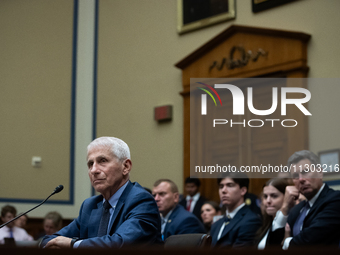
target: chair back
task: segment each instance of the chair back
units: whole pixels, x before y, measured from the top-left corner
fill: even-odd
[[[206,234],[181,234],[179,235],[173,235],[168,237],[165,241],[164,248],[172,248],[197,247],[210,247],[212,239],[210,235]]]

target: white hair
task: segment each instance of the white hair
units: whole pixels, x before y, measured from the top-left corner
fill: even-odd
[[[99,137],[94,140],[88,145],[87,150],[87,154],[92,149],[96,147],[110,147],[111,151],[119,160],[130,159],[131,159],[130,152],[128,145],[122,140],[118,138],[112,137]]]

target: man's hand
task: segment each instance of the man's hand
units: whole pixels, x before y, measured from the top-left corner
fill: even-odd
[[[46,244],[45,248],[59,249],[66,248],[71,248],[71,243],[72,239],[67,237],[59,236],[50,241]]]
[[[281,209],[280,209],[282,213],[286,216],[288,215],[290,209],[295,205],[295,201],[297,200],[299,196],[299,192],[297,188],[294,186],[287,186],[285,191],[284,200]]]

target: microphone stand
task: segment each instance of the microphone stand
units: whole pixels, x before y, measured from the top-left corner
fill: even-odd
[[[59,192],[64,188],[62,187],[64,186],[60,185],[52,192],[52,194],[50,195],[44,200],[39,204],[33,208],[29,210],[28,211],[21,214],[16,217],[5,223],[0,226],[0,229],[12,222],[23,216],[40,206],[44,203],[53,195]]]

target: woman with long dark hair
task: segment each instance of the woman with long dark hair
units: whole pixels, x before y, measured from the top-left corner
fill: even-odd
[[[275,246],[280,247],[282,241],[284,237],[284,228],[281,228],[281,224],[285,224],[286,219],[280,211],[284,201],[284,197],[285,191],[287,186],[291,185],[287,179],[283,178],[275,178],[269,180],[265,185],[263,189],[262,200],[262,207],[263,225],[258,231],[255,238],[257,245],[257,249],[263,249],[269,246]]]
[[[202,205],[201,210],[201,217],[205,227],[207,234],[211,233],[210,232],[211,226],[212,225],[214,221],[214,217],[218,215],[221,215],[221,210],[219,206],[216,202],[212,201],[207,201]]]

